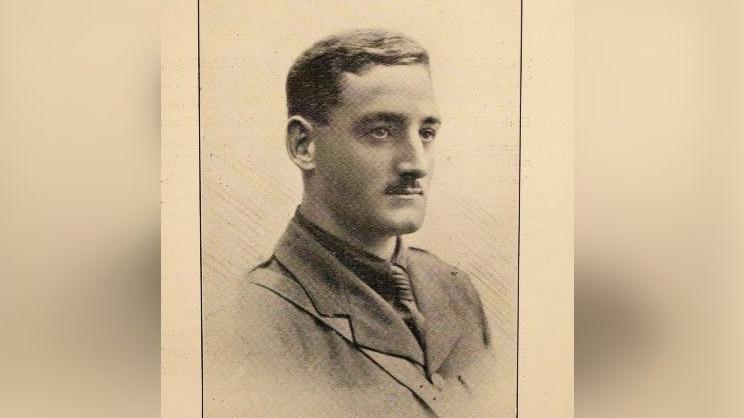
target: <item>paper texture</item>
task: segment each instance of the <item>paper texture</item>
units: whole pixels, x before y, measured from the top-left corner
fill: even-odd
[[[163,32],[163,401],[163,416],[211,416],[202,403],[203,374],[220,355],[221,343],[216,330],[229,325],[219,319],[238,283],[252,267],[268,258],[300,201],[303,192],[299,170],[290,162],[285,148],[286,116],[284,85],[288,68],[302,51],[321,38],[347,29],[382,28],[405,33],[428,49],[435,93],[443,123],[436,142],[436,168],[424,227],[406,239],[469,274],[481,298],[494,340],[501,388],[496,401],[512,416],[570,416],[572,392],[572,126],[571,16],[568,2],[521,6],[520,2],[288,2],[267,6],[259,3],[201,1],[198,9],[191,2],[172,2]]]

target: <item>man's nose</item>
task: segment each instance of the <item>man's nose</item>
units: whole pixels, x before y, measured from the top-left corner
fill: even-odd
[[[417,129],[409,132],[400,144],[399,151],[399,158],[397,163],[397,167],[399,174],[412,176],[418,178],[426,176],[429,169],[429,163],[428,152]]]

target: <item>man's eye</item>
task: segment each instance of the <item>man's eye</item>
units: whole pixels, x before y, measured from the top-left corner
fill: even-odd
[[[385,139],[389,137],[390,135],[390,131],[388,128],[384,127],[379,127],[371,130],[369,134],[374,138],[379,139]]]
[[[421,137],[425,140],[429,140],[429,141],[433,140],[436,136],[436,131],[433,129],[422,129],[419,133]]]

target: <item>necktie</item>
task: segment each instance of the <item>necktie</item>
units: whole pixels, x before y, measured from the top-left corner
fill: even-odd
[[[424,349],[424,333],[426,328],[424,315],[418,309],[412,289],[410,278],[403,268],[394,263],[390,269],[390,273],[396,293],[395,302],[396,311],[401,315],[404,321],[417,339],[422,349]]]

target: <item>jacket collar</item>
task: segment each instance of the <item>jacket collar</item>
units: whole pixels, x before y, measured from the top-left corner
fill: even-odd
[[[383,353],[410,359],[422,365],[425,364],[424,355],[416,339],[392,307],[380,296],[365,284],[337,260],[334,255],[317,242],[310,233],[292,221],[277,245],[274,256],[294,277],[304,289],[319,314],[326,317],[346,317],[350,320],[354,342],[363,347]]]
[[[406,358],[426,366],[428,376],[437,371],[460,338],[460,328],[453,322],[462,317],[454,298],[455,287],[451,285],[451,278],[457,273],[447,265],[426,254],[408,250],[401,241],[396,262],[403,262],[410,277],[419,308],[426,319],[425,344],[425,354],[411,332],[393,308],[380,296],[345,267],[308,232],[293,220],[278,243],[274,253],[275,258],[289,271],[303,288],[319,315],[332,318],[345,317],[350,321],[354,342],[362,347],[385,354]]]

